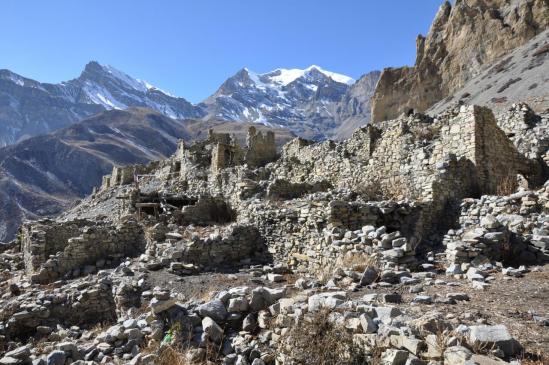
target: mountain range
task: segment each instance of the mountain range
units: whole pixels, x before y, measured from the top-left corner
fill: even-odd
[[[112,67],[90,61],[78,78],[58,84],[41,83],[18,75],[8,70],[0,70],[0,146],[0,195],[0,240],[12,239],[23,219],[56,215],[90,192],[114,166],[141,163],[165,158],[175,152],[177,139],[192,140],[204,138],[209,128],[234,134],[240,142],[244,143],[247,127],[253,124],[261,130],[274,130],[280,144],[298,135],[315,139],[343,136],[354,129],[347,126],[363,125],[369,121],[369,101],[380,73],[374,72],[366,75],[356,82],[352,78],[313,66],[306,69],[279,69],[263,74],[255,73],[244,68],[225,81],[213,95],[201,103],[193,104],[182,98],[174,96],[142,80],[134,78]]]
[[[233,132],[238,142],[244,143],[249,123],[242,123],[211,120],[207,122],[187,119],[184,123],[147,108],[132,107],[125,110],[110,110],[99,113],[80,122],[46,135],[37,136],[0,149],[0,241],[13,238],[23,220],[55,215],[61,212],[101,183],[102,176],[111,172],[113,165],[143,164],[155,160],[165,159],[175,152],[178,139],[190,141],[206,137],[208,128],[221,132]],[[296,136],[284,129],[255,125],[258,131],[273,130],[280,145]]]
[[[342,102],[350,100],[355,81],[350,77],[327,71],[317,66],[312,66],[306,69],[279,69],[263,74],[254,73],[245,68],[226,80],[214,94],[201,103],[193,104],[183,98],[174,96],[144,81],[132,77],[114,68],[93,61],[87,64],[79,77],[69,81],[56,84],[41,83],[16,74],[8,70],[0,70],[0,146],[10,145],[30,137],[49,133],[77,122],[85,118],[105,110],[121,110],[133,107],[147,107],[173,119],[182,120],[186,119],[217,120],[247,122],[284,127],[301,136],[314,139],[322,139],[339,135],[350,115],[339,112],[346,109]],[[380,72],[373,72],[364,77],[376,82],[362,84],[363,96],[369,98],[373,93]],[[353,119],[360,118],[363,125],[369,121],[369,109],[356,111],[352,115]]]

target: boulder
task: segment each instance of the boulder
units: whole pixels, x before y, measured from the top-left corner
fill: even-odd
[[[227,311],[224,304],[221,300],[216,299],[201,305],[198,308],[198,312],[201,317],[210,317],[215,321],[220,323],[224,321],[227,316]]]
[[[509,333],[505,325],[499,325],[489,326],[483,325],[481,326],[471,326],[469,334],[469,343],[473,346],[478,346],[489,349],[495,347],[501,350],[507,356],[511,356],[517,354],[521,351],[521,346]]]
[[[204,317],[202,320],[202,327],[207,339],[218,343],[222,340],[223,336],[223,330],[212,318],[208,317]]]
[[[346,296],[345,292],[340,291],[336,292],[322,293],[313,295],[308,298],[308,303],[309,311],[317,311],[323,308],[334,309],[344,303]]]
[[[406,361],[408,358],[409,353],[407,351],[392,349],[388,349],[382,354],[380,363],[383,365],[405,365]]]
[[[473,356],[472,352],[468,349],[462,346],[451,346],[446,349],[444,353],[444,365],[463,365]]]

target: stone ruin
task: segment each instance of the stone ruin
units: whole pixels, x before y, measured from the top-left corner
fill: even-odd
[[[423,313],[426,304],[450,305],[471,299],[463,292],[429,296],[416,293],[404,315],[400,310],[404,293],[396,292],[405,287],[413,294],[446,280],[463,279],[477,289],[490,285],[493,270],[500,265],[545,262],[549,256],[549,183],[542,184],[547,176],[546,147],[525,143],[525,136],[544,136],[541,122],[521,107],[513,109],[502,123],[512,125],[510,120],[527,118],[524,128],[501,130],[489,109],[465,105],[433,118],[418,113],[357,130],[348,141],[316,143],[298,138],[285,145],[279,155],[274,147],[274,137],[250,130],[247,148],[236,145],[229,135],[210,132],[207,139],[188,146],[181,142],[173,157],[144,166],[116,167],[98,191],[58,219],[24,223],[20,233],[21,266],[33,289],[1,298],[0,318],[5,318],[0,336],[25,342],[32,336],[45,339],[57,328],[78,328],[78,353],[59,343],[65,358],[103,361],[111,356],[141,364],[154,363],[155,356],[140,354],[140,347],[152,338],[159,343],[178,323],[185,340],[199,351],[208,343],[235,345],[224,353],[225,365],[246,357],[255,364],[285,364],[284,356],[277,355],[276,340],[256,341],[258,337],[282,338],[305,316],[327,308],[365,349],[382,343],[387,364],[397,365],[390,357],[395,354],[414,360],[444,358],[437,345],[438,324],[450,325],[439,313]],[[197,295],[179,292],[177,296],[148,283],[167,283],[176,290],[222,273],[221,286],[247,275],[246,285],[224,290],[203,305]],[[88,342],[89,328],[103,322],[113,325]],[[508,342],[501,357],[508,358],[520,350],[514,342]],[[503,275],[519,277],[526,269],[503,268]],[[502,194],[501,183],[510,181],[515,192]],[[512,339],[504,326],[490,326],[487,331],[497,331]],[[482,326],[471,325],[471,343],[477,343],[476,334]],[[366,286],[370,289],[363,297],[349,294]],[[258,344],[251,352],[246,335]],[[6,357],[21,356],[17,349],[7,353]],[[419,324],[421,331],[407,332]],[[376,294],[383,288],[393,293]],[[355,256],[360,262],[344,261]],[[289,286],[293,275],[300,277]],[[252,351],[263,354],[260,360]]]
[[[146,251],[138,226],[176,224],[181,227],[194,225],[207,227],[200,237],[180,238],[179,242],[161,235],[147,241],[161,251],[160,257],[165,257],[163,266],[184,271],[187,264],[204,268],[224,262],[238,263],[249,254],[274,260],[300,270],[314,271],[350,251],[367,253],[378,257],[383,266],[395,269],[409,269],[417,266],[417,257],[441,241],[447,230],[460,226],[460,206],[462,198],[478,198],[482,195],[496,193],[502,181],[510,179],[527,188],[540,185],[547,171],[540,151],[534,160],[524,157],[502,129],[489,109],[476,106],[460,106],[434,118],[416,114],[358,129],[347,141],[315,143],[298,138],[286,144],[278,158],[273,133],[257,133],[253,127],[249,129],[246,148],[238,146],[230,135],[209,132],[207,139],[188,146],[181,142],[177,151],[170,159],[143,166],[115,167],[111,176],[106,178],[97,195],[116,193],[118,217],[135,214],[138,221],[117,237],[113,228],[67,229],[74,223],[56,223],[50,226],[62,226],[60,238],[49,238],[46,227],[35,224],[25,225],[22,230],[27,272],[37,280],[50,281],[100,258],[89,246],[91,229],[103,229],[99,246],[106,247],[109,255],[135,255]],[[206,237],[228,224],[236,225],[228,239]],[[448,259],[456,263],[456,257],[474,259],[474,254],[456,253]],[[368,200],[399,200],[399,202],[372,203]],[[76,246],[88,260],[73,253]],[[450,243],[448,249],[465,251]],[[240,232],[246,239],[238,240],[235,232]],[[536,260],[544,259],[542,254],[534,254]],[[249,246],[244,240],[251,240],[255,243]],[[151,267],[157,265],[157,260],[152,260]]]
[[[207,139],[195,143],[188,148],[184,141],[180,140],[171,165],[168,174],[173,175],[179,175],[182,163],[186,162],[204,166],[209,166],[214,173],[226,168],[245,164],[251,168],[257,168],[277,159],[277,152],[274,132],[268,130],[265,134],[257,131],[255,127],[251,126],[248,131],[245,147],[241,147],[229,133],[216,133],[210,128]],[[111,174],[103,177],[103,181],[100,191],[121,185],[136,183],[135,179],[142,175],[149,174],[159,167],[158,162],[152,162],[148,165],[114,166]]]
[[[93,272],[102,267],[109,266],[113,262],[118,262],[123,258],[129,256],[135,256],[144,251],[145,243],[142,227],[134,220],[123,221],[115,225],[82,220],[63,222],[55,222],[47,220],[24,224],[21,228],[21,243],[26,273],[33,282],[44,283],[54,281],[66,275],[70,275],[76,277],[82,274]]]

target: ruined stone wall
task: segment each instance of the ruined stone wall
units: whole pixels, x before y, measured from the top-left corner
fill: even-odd
[[[534,186],[540,183],[540,173],[539,166],[536,162],[528,160],[518,153],[512,142],[508,139],[505,133],[499,128],[491,111],[487,108],[473,106],[475,116],[477,120],[475,124],[476,143],[475,154],[475,161],[477,166],[482,192],[492,194],[497,192],[497,187],[506,177],[521,174],[528,178]]]
[[[335,261],[340,251],[334,237],[341,239],[344,232],[361,230],[365,226],[386,227],[390,232],[399,231],[409,239],[419,243],[423,229],[423,208],[419,205],[403,203],[387,202],[370,203],[350,202],[345,201],[345,196],[335,200],[324,200],[319,196],[314,199],[297,199],[292,201],[278,202],[252,202],[243,207],[239,216],[239,220],[256,226],[265,239],[269,252],[275,261],[285,263],[294,269],[310,271],[318,270],[329,261]]]
[[[160,161],[153,161],[145,165],[139,165],[117,166],[113,166],[112,173],[108,175],[103,176],[100,191],[110,188],[129,184],[134,182],[136,175],[143,175],[148,174],[157,169],[160,165]]]
[[[93,222],[86,220],[77,220],[65,223],[60,223],[45,219],[37,222],[25,222],[21,228],[21,248],[27,273],[31,273],[37,271],[44,262],[51,256],[64,249],[69,238],[78,236],[82,228],[88,225],[93,225]]]
[[[494,117],[489,109],[471,106],[452,110],[432,121],[420,114],[380,124],[380,132],[373,128],[358,129],[349,140],[342,143],[328,141],[312,145],[294,143],[291,148],[285,149],[282,158],[272,170],[275,177],[297,183],[326,180],[334,186],[360,191],[371,186],[378,186],[386,190],[402,190],[393,192],[409,198],[430,201],[434,198],[441,199],[475,196],[480,193],[494,191],[503,177],[519,173],[536,179],[536,164],[520,155],[512,143],[498,127]],[[458,168],[447,169],[444,164],[451,160],[460,161],[479,182],[472,182],[470,175],[463,175]],[[433,189],[438,192],[433,196]]]
[[[49,224],[33,223],[27,223],[22,228],[22,246],[26,272],[34,282],[50,282],[59,278],[66,274],[77,274],[85,265],[95,265],[98,261],[117,260],[125,256],[134,256],[144,251],[145,242],[142,228],[135,221],[129,220],[115,226],[87,221],[69,222],[58,222]]]
[[[212,151],[211,170],[215,173],[225,168],[233,166],[241,165],[245,160],[245,153],[239,145],[233,144],[215,143],[213,146]]]
[[[179,241],[170,239],[163,243],[155,242],[148,246],[148,251],[154,252],[154,256],[159,258],[161,265],[169,266],[171,271],[175,272],[187,270],[191,270],[190,265],[204,269],[211,269],[218,270],[224,267],[233,267],[243,264],[249,264],[253,262],[261,263],[267,260],[267,253],[264,239],[257,228],[248,224],[234,224],[224,227],[219,227],[205,239],[197,236],[189,237],[181,237]]]
[[[256,131],[255,127],[251,126],[248,131],[247,146],[245,156],[246,163],[251,167],[256,167],[261,166],[276,159],[277,155],[274,132],[268,130],[265,134]]]
[[[181,213],[181,223],[186,225],[191,224],[202,225],[206,225],[218,223],[227,223],[234,219],[234,213],[224,199],[202,196],[195,204],[186,206],[183,207]]]
[[[18,296],[9,298],[2,298],[0,305],[0,318],[10,318],[3,330],[2,335],[11,341],[16,339],[26,340],[37,335],[37,327],[42,326],[54,328],[60,325],[66,328],[73,326],[79,326],[83,328],[90,328],[95,325],[116,320],[115,303],[113,299],[112,287],[107,279],[102,283],[80,282],[75,285],[74,281],[66,285],[47,288],[43,287],[38,290],[30,290]]]

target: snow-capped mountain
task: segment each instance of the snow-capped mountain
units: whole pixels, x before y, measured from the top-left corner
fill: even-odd
[[[197,118],[204,116],[204,112],[184,99],[173,96],[143,81],[131,77],[109,66],[103,66],[96,62],[89,62],[78,78],[58,84],[41,83],[18,75],[8,70],[0,70],[0,146],[15,143],[20,140],[33,136],[48,133],[69,125],[86,117],[104,110],[123,109],[130,107],[148,107],[174,119]]]
[[[317,139],[328,138],[341,135],[341,129],[349,115],[347,104],[351,101],[358,105],[369,103],[370,86],[363,92],[356,93],[358,89],[362,90],[365,83],[356,82],[350,77],[325,70],[317,66],[312,66],[306,69],[279,69],[261,74],[252,72],[245,68],[226,80],[216,92],[202,103],[194,105],[183,98],[174,96],[144,81],[130,76],[112,67],[90,61],[78,78],[57,84],[41,83],[16,74],[8,70],[0,70],[0,146],[9,145],[33,136],[49,133],[72,124],[101,111],[134,107],[147,107],[173,119],[196,119],[262,123],[269,126],[282,126],[303,137]],[[354,125],[362,125],[368,121],[369,111],[353,113]],[[376,85],[378,74],[368,84]],[[357,94],[362,99],[357,101]]]
[[[222,84],[215,94],[205,100],[204,104],[208,113],[206,118],[215,118],[229,120],[235,120],[287,127],[297,134],[306,137],[318,139],[324,138],[329,135],[329,131],[337,127],[339,123],[339,117],[337,113],[338,104],[354,82],[351,77],[327,71],[317,66],[312,66],[306,69],[277,69],[267,73],[259,74],[244,68]]]

